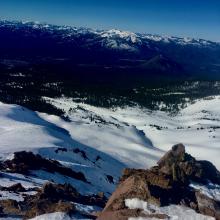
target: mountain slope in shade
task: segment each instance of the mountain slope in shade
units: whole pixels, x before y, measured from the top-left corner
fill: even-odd
[[[167,58],[162,55],[157,55],[159,56],[154,57],[146,62],[147,63],[142,64],[141,67],[142,68],[146,70],[150,71],[153,73],[165,73],[176,74],[179,76],[181,76],[181,74],[183,71],[181,65]]]
[[[1,160],[13,158],[13,153],[20,151],[31,151],[44,157],[57,160],[58,161],[65,166],[77,171],[82,170],[90,176],[87,176],[88,180],[91,184],[86,183],[54,173],[49,173],[42,170],[35,171],[35,174],[39,179],[33,178],[31,185],[37,186],[40,183],[44,183],[45,181],[52,180],[59,183],[64,183],[66,182],[74,185],[80,193],[89,194],[102,191],[108,194],[114,189],[114,185],[117,181],[118,175],[116,174],[117,170],[121,170],[125,165],[111,157],[88,146],[82,144],[76,140],[72,139],[68,131],[58,126],[43,119],[34,112],[22,107],[14,105],[7,105],[0,103],[1,114],[0,115],[1,121],[0,125],[1,137],[0,145],[1,149]],[[30,185],[24,176],[19,178],[26,184],[24,185]],[[16,178],[13,176],[11,183],[16,182]],[[113,176],[112,182],[109,182],[109,176]],[[108,164],[111,160],[111,165],[114,169],[110,168]],[[0,185],[4,184],[4,179],[1,179],[2,181]]]
[[[143,71],[139,64],[146,64],[156,57],[161,55],[167,59],[167,66],[171,62],[178,64],[178,68],[170,64],[169,68],[157,68],[153,65],[141,73],[147,75],[155,71],[162,74],[167,73],[167,77],[170,77],[169,73],[175,72],[175,75],[186,73],[186,79],[189,73],[191,77],[205,77],[214,78],[219,77],[220,51],[220,44],[206,40],[174,37],[165,37],[153,35],[141,34],[117,30],[112,30],[102,31],[83,28],[78,28],[63,26],[59,26],[29,22],[16,22],[0,21],[0,48],[2,52],[0,58],[3,59],[0,63],[7,64],[6,60],[16,60],[41,63],[45,66],[52,61],[61,63],[65,69],[65,74],[77,74],[79,72],[89,72],[93,74],[93,78],[99,77],[99,74],[112,74],[112,72],[118,72],[118,75],[123,74],[131,75],[134,74],[133,78],[138,78],[138,73]],[[127,62],[125,66],[124,60],[130,60],[133,62]],[[112,67],[114,71],[109,71]],[[13,65],[17,64],[14,61]]]

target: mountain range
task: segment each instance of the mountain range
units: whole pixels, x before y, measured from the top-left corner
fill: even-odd
[[[145,219],[177,219],[220,220],[220,162],[219,158],[220,128],[220,43],[199,39],[169,37],[116,30],[98,30],[43,24],[38,22],[0,21],[0,177],[0,219],[20,219],[40,220],[44,219],[71,220],[108,219],[112,220]]]
[[[129,81],[149,81],[149,79],[165,79],[169,80],[173,78],[178,79],[193,79],[197,78],[220,79],[220,43],[199,39],[162,36],[156,35],[135,33],[113,29],[114,30],[96,30],[85,28],[78,28],[67,26],[60,26],[45,24],[34,22],[8,21],[0,21],[0,38],[1,64],[22,65],[25,63],[40,65],[50,69],[52,65],[56,64],[56,70],[62,70],[62,74],[74,76],[77,79],[81,78],[98,82],[98,81],[105,82],[121,80]],[[8,62],[9,59],[12,63]]]

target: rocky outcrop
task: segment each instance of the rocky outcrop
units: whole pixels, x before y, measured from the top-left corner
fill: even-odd
[[[18,193],[19,192],[25,192],[26,190],[22,185],[21,183],[17,183],[17,184],[12,185],[8,187],[0,187],[0,190],[3,191],[9,191]]]
[[[212,216],[219,220],[220,218],[220,201],[216,201],[199,192],[196,192],[196,198],[199,212],[209,216]]]
[[[51,173],[58,173],[62,175],[70,177],[84,182],[89,183],[83,173],[79,172],[76,172],[69,168],[64,166],[57,161],[44,158],[37,154],[36,155],[31,152],[27,152],[23,151],[22,152],[18,152],[14,153],[14,157],[12,160],[8,160],[2,163],[1,166],[1,170],[7,170],[7,172],[19,173],[24,174],[29,174],[30,171],[39,170],[43,170],[47,171]]]
[[[76,200],[80,195],[76,190],[76,189],[71,186],[67,184],[63,185],[57,185],[49,183],[47,183],[39,191],[36,195],[27,197],[21,205],[22,209],[24,213],[24,217],[28,219],[28,218],[32,218],[38,215],[41,215],[46,213],[59,212],[63,212],[67,213],[71,215],[72,214],[76,211],[74,204],[69,202]]]
[[[179,182],[186,184],[189,182],[187,181],[193,181],[206,184],[208,180],[209,181],[219,184],[220,182],[220,173],[215,167],[213,164],[207,161],[198,161],[193,157],[185,152],[185,147],[181,144],[179,144],[172,147],[172,150],[168,151],[158,162],[158,167],[160,171],[161,172],[166,174],[171,175],[173,180]]]
[[[60,212],[64,212],[70,215],[77,213],[78,214],[85,215],[85,213],[80,213],[80,211],[75,207],[74,203],[80,203],[78,204],[97,206],[102,207],[106,204],[107,198],[101,193],[97,195],[80,195],[75,188],[68,184],[63,185],[59,184],[46,183],[35,195],[27,195],[24,199],[24,201],[19,202],[12,200],[4,200],[0,201],[0,208],[1,206],[0,214],[7,216],[12,215],[20,216],[25,219],[33,218],[33,217],[47,213]],[[91,219],[95,217],[92,215],[88,217]]]
[[[216,169],[214,165],[207,161],[198,161],[193,157],[185,152],[185,148],[181,143],[172,147],[172,149],[168,152],[158,161],[158,165],[148,170],[125,169],[117,188],[108,201],[105,207],[98,217],[99,220],[115,220],[113,219],[122,220],[126,220],[130,217],[140,217],[147,214],[140,210],[130,210],[126,207],[125,200],[128,199],[136,198],[158,206],[167,206],[171,204],[182,205],[189,207],[200,213],[214,217],[219,220],[220,216],[219,214],[220,210],[219,201],[212,199],[189,186],[192,181],[201,184],[206,184],[210,182],[220,185],[220,172]],[[161,213],[154,213],[159,215],[162,218],[167,218]]]
[[[25,189],[20,182],[10,186],[0,186],[0,190],[10,194],[15,194],[19,196],[19,198],[11,197],[19,200],[17,201],[10,199],[5,199],[1,198],[0,203],[0,216],[6,217],[11,216],[22,217],[20,218],[28,219],[43,214],[55,212],[64,212],[70,215],[74,214],[81,215],[87,215],[87,213],[82,212],[75,207],[74,203],[104,208],[107,201],[106,196],[102,192],[92,195],[81,195],[71,184],[55,184],[48,182],[40,188],[37,187]],[[45,158],[37,154],[30,152],[21,151],[23,152],[15,152],[13,159],[0,162],[0,169],[2,172],[2,177],[9,173],[19,173],[27,176],[31,176],[35,174],[35,171],[43,170],[51,174],[59,174],[65,176],[90,184],[87,180],[83,173],[74,171],[74,170],[63,165],[57,161]],[[93,214],[87,218],[94,219]],[[64,148],[58,150],[61,151],[65,151]],[[20,197],[24,199],[24,201],[20,201]]]

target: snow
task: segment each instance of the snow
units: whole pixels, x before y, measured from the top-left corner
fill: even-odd
[[[74,203],[75,206],[78,211],[81,211],[79,212],[85,214],[83,215],[88,215],[94,212],[101,211],[101,208],[100,207],[96,207],[85,205],[83,205],[78,203]]]
[[[21,183],[23,187],[27,189],[28,190],[36,187],[40,187],[41,185],[45,183],[46,182],[35,177],[25,176],[21,174],[12,173],[8,173],[0,172],[1,177],[0,180],[0,186],[7,187],[11,186],[15,184]]]
[[[175,144],[181,142],[186,145],[187,151],[198,159],[209,160],[219,169],[220,167],[219,155],[220,151],[220,129],[218,128],[220,116],[220,97],[218,95],[213,99],[199,100],[195,103],[182,110],[179,114],[172,116],[164,112],[158,111],[152,112],[146,109],[142,109],[138,107],[127,108],[109,109],[99,108],[81,103],[76,103],[71,100],[66,98],[54,99],[44,98],[49,102],[58,107],[64,109],[72,122],[67,122],[56,116],[43,113],[37,113],[16,105],[7,105],[0,102],[0,145],[1,149],[0,156],[2,160],[13,157],[13,152],[25,150],[40,154],[45,157],[57,160],[64,165],[78,172],[83,172],[87,179],[92,185],[56,174],[52,174],[40,170],[33,173],[38,177],[29,179],[21,175],[19,176],[12,175],[1,179],[0,185],[11,185],[21,181],[24,186],[28,188],[41,185],[49,180],[61,183],[68,182],[75,186],[81,193],[95,193],[102,191],[109,195],[114,191],[117,182],[121,174],[122,169],[126,167],[139,168],[148,168],[156,164],[160,157]],[[107,175],[114,177],[114,183],[110,183],[107,178]],[[56,153],[57,148],[65,148],[66,152],[60,151]],[[73,153],[78,148],[81,152]],[[85,152],[86,158],[80,153]]]
[[[134,199],[126,199],[125,202],[125,206],[130,209],[136,209],[147,210],[149,209],[148,204],[148,203],[137,198],[132,198]]]
[[[81,142],[108,154],[130,167],[141,168],[149,167],[155,164],[161,156],[175,144],[182,142],[186,147],[187,152],[198,159],[211,161],[220,170],[220,163],[218,155],[220,154],[220,123],[220,96],[207,99],[201,99],[182,110],[176,115],[171,115],[165,112],[159,111],[152,112],[148,110],[137,107],[118,108],[113,110],[109,109],[99,108],[85,104],[76,103],[69,99],[64,98],[56,99],[44,98],[57,107],[65,110],[72,121],[71,123],[62,122],[58,119],[52,118],[44,114],[40,116],[45,118],[45,119],[58,125],[68,130],[73,138]],[[91,121],[91,117],[95,118],[99,117],[105,120],[107,124]],[[117,128],[113,123],[119,125]],[[69,109],[73,109],[72,113]]]
[[[100,191],[105,192],[106,196],[113,192],[115,188],[115,184],[108,182],[107,175],[113,176],[116,184],[121,174],[121,170],[126,166],[112,157],[111,157],[104,153],[100,152],[95,149],[80,143],[71,137],[67,130],[41,118],[38,114],[20,106],[14,105],[7,105],[0,102],[0,145],[1,149],[0,156],[1,160],[9,159],[13,157],[13,152],[25,150],[38,153],[47,158],[55,159],[77,171],[82,171],[91,184],[86,183],[70,178],[57,174],[48,173],[45,171],[36,171],[32,173],[38,176],[36,177],[27,178],[21,175],[16,177],[14,174],[4,174],[5,179],[1,177],[0,184],[5,186],[14,184],[20,181],[24,186],[31,187],[30,182],[38,186],[48,181],[52,180],[59,183],[69,182],[80,192],[87,194],[99,193]],[[77,149],[79,149],[85,153],[87,158],[83,158],[82,154],[72,152]],[[61,152],[56,153],[57,147],[65,148],[67,152]],[[58,120],[59,118],[52,116],[47,116]],[[109,165],[110,162],[111,168]]]
[[[197,183],[191,183],[190,186],[195,189],[200,191],[203,194],[209,197],[210,198],[215,200],[220,201],[220,185],[210,183],[206,185],[199,184]]]
[[[100,108],[95,108],[91,106],[82,105],[83,109],[85,106],[86,111],[79,109],[72,113],[70,112],[69,116],[72,121],[71,123],[67,123],[62,121],[58,118],[53,118],[45,114],[40,114],[44,119],[53,122],[69,131],[72,138],[77,139],[79,142],[92,147],[113,157],[127,166],[132,167],[143,167],[145,168],[154,165],[157,160],[162,156],[163,152],[160,150],[153,147],[151,141],[145,135],[142,131],[136,128],[136,126],[128,124],[124,122],[117,119],[116,118],[117,113],[115,112]],[[69,108],[77,108],[78,104],[77,103],[69,102],[69,100],[54,100],[54,105],[59,106],[68,112]],[[99,117],[105,120],[105,122],[96,123],[99,121]],[[90,122],[92,118],[94,121]],[[98,119],[95,121],[96,117]]]
[[[15,193],[6,191],[2,191],[1,189],[0,194],[0,200],[5,200],[10,199],[18,201],[23,201],[24,199],[19,193]]]
[[[174,220],[214,220],[214,218],[212,217],[202,215],[197,213],[193,210],[189,208],[181,206],[173,205],[168,206],[164,207],[158,207],[141,200],[137,198],[132,198],[134,199],[126,199],[125,202],[126,207],[127,207],[130,209],[139,209],[143,210],[143,214],[165,214],[169,216],[168,220],[169,219]],[[152,219],[152,218],[146,218],[140,217],[138,218],[129,218],[129,220],[143,220]],[[153,219],[157,219],[158,218],[154,218]]]
[[[52,220],[50,219],[57,220],[75,220],[69,217],[69,216],[64,213],[60,212],[56,212],[56,213],[47,214],[41,215],[31,219],[32,220]]]
[[[112,38],[117,37],[125,39],[127,39],[131,40],[132,43],[136,43],[138,40],[138,36],[134,33],[127,31],[123,31],[115,29],[110,30],[101,32],[101,36],[104,38]]]
[[[131,107],[111,109],[99,108],[82,103],[76,103],[71,99],[63,97],[58,99],[43,98],[57,107],[65,110],[66,114],[70,119],[70,122],[64,120],[57,116],[34,112],[17,105],[11,105],[0,103],[0,156],[1,160],[9,159],[13,157],[13,152],[25,150],[40,154],[44,157],[54,159],[77,172],[82,172],[91,184],[85,183],[81,181],[55,173],[49,173],[43,170],[33,171],[31,176],[27,176],[17,174],[1,173],[0,186],[10,186],[19,182],[27,189],[29,189],[28,193],[36,193],[30,190],[36,187],[41,187],[45,182],[50,181],[58,183],[71,183],[81,194],[92,194],[100,192],[104,192],[107,197],[114,191],[121,174],[122,169],[126,167],[139,168],[148,168],[156,164],[156,163],[166,151],[170,149],[172,145],[182,142],[186,147],[187,152],[198,159],[207,160],[211,161],[220,170],[219,152],[220,154],[220,131],[219,127],[220,115],[220,96],[210,98],[199,100],[182,110],[176,115],[171,115],[165,112],[159,111],[151,111],[138,107]],[[170,206],[159,210],[162,212],[172,214],[172,219],[179,215],[179,219],[183,219],[182,212],[189,220],[191,215],[198,219],[208,219],[199,215],[193,211],[179,206]],[[212,198],[219,200],[220,187],[210,183],[207,186],[191,183],[191,187],[195,188]],[[1,199],[8,198],[14,199],[18,201],[22,200],[21,194],[1,191]],[[133,208],[137,206],[141,207],[146,213],[149,208],[149,204],[138,201],[128,201],[128,206]],[[78,208],[85,211],[93,209],[95,207],[83,207],[78,204]],[[113,183],[109,182],[108,175],[113,177]],[[61,218],[62,214],[54,215],[54,218]],[[49,218],[46,214],[42,219]],[[66,151],[57,151],[60,148]]]

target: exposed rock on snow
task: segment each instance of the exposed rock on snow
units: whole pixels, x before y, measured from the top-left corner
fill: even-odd
[[[22,185],[21,183],[17,183],[8,187],[0,187],[1,192],[3,190],[4,191],[5,190],[6,191],[10,191],[18,193],[19,192],[25,192],[26,190]]]
[[[172,204],[177,205],[182,205],[190,208],[202,214],[214,217],[220,220],[220,201],[213,199],[189,186],[192,181],[199,183],[206,184],[210,182],[220,185],[220,173],[209,161],[198,161],[190,155],[185,152],[185,147],[181,144],[176,145],[159,160],[158,165],[148,170],[142,170],[126,169],[121,179],[121,182],[116,190],[110,198],[101,214],[100,214],[98,219],[102,220],[113,219],[116,215],[118,220],[128,219],[128,217],[147,217],[145,212],[140,212],[139,208],[146,211],[146,207],[134,207],[128,204],[127,200],[136,198],[147,203],[145,205],[149,203],[153,207],[168,206]],[[126,212],[128,205],[133,211]],[[167,213],[156,213],[160,215]],[[166,218],[166,215],[161,217]],[[153,210],[150,214],[154,213]]]
[[[196,196],[198,207],[199,212],[209,216],[213,216],[214,217],[218,220],[220,219],[220,201],[215,201],[215,200],[208,197],[200,192],[196,192]]]
[[[185,147],[181,144],[172,147],[172,150],[168,152],[162,157],[158,163],[159,168],[162,173],[167,174],[172,176],[173,180],[178,181],[180,181],[184,183],[187,181],[193,181],[202,183],[207,184],[207,180],[209,180],[213,183],[215,183],[219,184],[220,182],[220,173],[213,164],[207,161],[198,161],[190,155],[186,153],[185,152]]]
[[[35,195],[45,182],[50,181],[59,184],[69,183],[76,191],[89,200],[99,192],[103,192],[107,196],[113,192],[121,174],[121,170],[126,167],[143,168],[142,170],[130,169],[125,170],[120,182],[133,187],[134,192],[129,192],[132,197],[140,194],[140,199],[145,199],[143,195],[147,196],[147,190],[152,191],[150,195],[154,202],[166,203],[166,197],[159,201],[155,193],[158,186],[159,192],[170,192],[175,182],[183,184],[182,189],[189,201],[185,201],[187,206],[192,196],[194,200],[198,199],[201,211],[213,213],[212,209],[204,210],[204,204],[206,200],[212,204],[210,207],[216,207],[220,196],[220,187],[217,183],[218,173],[213,165],[207,162],[197,160],[180,150],[168,152],[168,160],[161,160],[158,166],[147,171],[143,170],[155,165],[164,153],[172,145],[180,140],[186,143],[187,151],[201,160],[207,159],[219,168],[219,132],[218,125],[220,96],[209,100],[201,100],[183,110],[177,115],[172,117],[160,111],[152,112],[145,109],[134,108],[116,109],[115,110],[99,108],[81,103],[76,103],[66,98],[56,99],[51,99],[52,104],[65,110],[71,121],[67,122],[56,116],[33,112],[20,106],[0,103],[0,153],[1,161],[8,161],[11,168],[7,170],[6,164],[1,162],[0,184],[3,188],[0,194],[0,200],[4,200],[15,212],[26,197]],[[26,163],[24,167],[19,159],[17,165],[11,166],[16,151],[33,152],[34,157],[39,154],[45,161],[36,165]],[[188,207],[187,211],[178,205],[172,206],[161,207],[157,214],[165,214],[170,216],[179,215],[178,212],[187,213],[188,220],[191,213],[196,220],[194,211]],[[63,173],[52,171],[57,165],[83,174],[87,182],[72,178]],[[125,216],[129,216],[127,213],[134,213],[130,216],[142,216],[142,210],[128,210],[125,204],[121,203],[126,208],[113,213],[121,213]],[[202,199],[203,203],[194,194],[188,191],[189,187],[193,191],[199,191],[209,199]],[[98,210],[93,206],[89,207],[85,205],[82,209],[88,209],[90,213]],[[21,183],[26,192],[19,192],[21,187],[13,184]],[[136,183],[144,185],[139,193],[139,189],[135,188]],[[212,183],[204,184],[208,172],[208,180],[212,179]],[[177,162],[184,154],[188,160]],[[75,208],[84,205],[74,202]],[[70,108],[75,108],[74,112],[67,113]],[[149,125],[159,125],[160,130]],[[170,163],[176,165],[171,169]],[[197,219],[208,219],[200,216]],[[146,179],[148,179],[148,189],[146,185]],[[181,198],[177,192],[177,200]],[[209,135],[215,135],[215,140]],[[90,201],[85,204],[95,204]],[[183,129],[176,129],[181,125]],[[172,157],[177,154],[177,159]],[[194,203],[189,206],[194,208]],[[195,205],[195,210],[200,209]],[[49,165],[45,160],[52,163]],[[201,127],[205,129],[196,129]]]
[[[56,119],[52,122],[42,118],[39,114],[17,105],[11,105],[0,103],[0,161],[0,168],[2,172],[0,172],[0,186],[7,187],[20,182],[26,189],[40,187],[46,182],[50,181],[61,184],[68,183],[75,187],[80,194],[89,195],[96,194],[102,191],[107,196],[113,192],[121,174],[121,170],[127,166],[123,163],[107,153],[103,152],[89,144],[84,144],[72,137],[67,129],[53,123],[58,119],[70,125],[70,123],[50,114],[50,119]],[[2,190],[0,199],[13,198],[17,197],[16,201],[23,198],[12,193],[7,196]],[[25,153],[15,156],[14,152],[26,151]],[[9,170],[6,170],[7,165],[3,161],[8,160]],[[86,137],[88,133],[80,132]],[[74,129],[80,127],[80,125],[75,125]],[[29,161],[24,158],[29,156]],[[14,160],[18,156],[22,158]],[[12,165],[15,161],[17,165]],[[33,155],[28,153],[32,151]]]
[[[87,216],[88,214],[81,211],[76,204],[80,204],[89,206],[93,206],[104,207],[106,202],[106,198],[103,194],[95,195],[84,196],[78,193],[76,189],[71,186],[72,185],[66,184],[64,185],[47,183],[39,190],[37,194],[31,195],[25,197],[24,201],[18,202],[14,200],[4,200],[0,201],[0,204],[2,215],[8,216],[9,215],[15,215],[20,216],[27,219],[40,215],[47,213],[61,212],[65,213],[69,215],[78,214],[86,216],[93,219],[93,216]]]
[[[15,173],[27,174],[31,171],[36,170],[45,170],[52,173],[56,172],[69,177],[88,183],[83,173],[79,172],[76,172],[69,168],[62,166],[58,161],[46,159],[41,157],[40,155],[36,155],[31,152],[27,152],[23,151],[21,152],[16,152],[14,153],[14,157],[12,160],[8,160],[3,163],[2,166],[4,168],[8,171]]]

